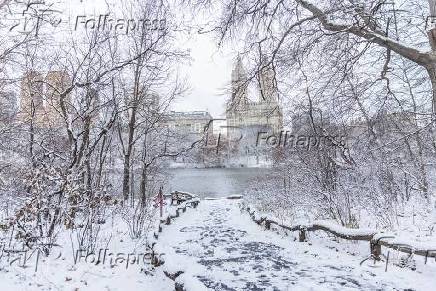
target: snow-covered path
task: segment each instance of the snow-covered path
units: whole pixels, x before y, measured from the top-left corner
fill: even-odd
[[[292,235],[287,237],[270,231],[265,231],[251,221],[248,215],[240,213],[237,201],[227,200],[201,201],[198,209],[190,209],[171,225],[165,228],[159,243],[166,253],[166,267],[184,271],[184,278],[195,277],[207,287],[213,290],[405,290],[430,290],[435,281],[430,275],[390,266],[388,272],[384,273],[384,266],[359,266],[362,257],[345,254],[317,244],[295,242]]]

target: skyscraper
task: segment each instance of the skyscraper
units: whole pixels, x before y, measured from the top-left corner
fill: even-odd
[[[32,121],[35,126],[42,127],[58,127],[60,122],[62,122],[62,117],[60,103],[61,94],[65,91],[70,81],[68,73],[61,71],[49,71],[45,78],[43,76],[40,72],[34,71],[30,71],[23,76],[21,86],[19,120],[23,122],[28,122]],[[66,104],[70,103],[68,95],[65,99]]]

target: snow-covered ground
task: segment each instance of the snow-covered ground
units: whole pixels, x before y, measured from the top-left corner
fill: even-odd
[[[174,290],[174,282],[164,275],[162,268],[153,268],[150,263],[150,250],[147,246],[147,236],[137,239],[131,239],[125,219],[121,219],[119,215],[113,215],[102,227],[94,254],[85,250],[72,250],[71,244],[74,240],[74,233],[72,238],[67,231],[63,231],[58,238],[58,246],[52,249],[50,254],[47,258],[41,254],[37,260],[37,252],[13,253],[8,257],[8,245],[2,245],[0,261],[0,290],[4,291],[41,290],[84,290],[95,291],[136,290],[165,291]]]
[[[434,290],[436,263],[432,260],[425,265],[419,264],[416,271],[397,267],[390,264],[386,273],[384,263],[374,265],[370,263],[360,266],[360,262],[366,255],[364,250],[369,251],[369,245],[346,242],[342,244],[313,236],[308,243],[296,242],[292,233],[288,236],[264,230],[251,221],[248,215],[241,212],[237,200],[206,200],[201,202],[198,208],[188,212],[179,220],[167,227],[159,239],[159,249],[166,253],[166,262],[163,268],[171,273],[184,271],[179,280],[190,284],[191,290],[203,290],[205,286],[213,290],[406,290]],[[354,247],[355,253],[349,250]]]
[[[361,267],[360,262],[369,252],[368,243],[359,243],[333,239],[322,232],[318,234],[309,233],[309,242],[303,243],[295,241],[296,234],[288,234],[265,230],[254,223],[246,212],[241,212],[239,205],[241,200],[217,199],[213,200],[202,200],[197,208],[190,208],[164,227],[155,249],[158,253],[164,253],[165,264],[156,268],[151,267],[148,258],[141,255],[148,252],[146,238],[130,239],[126,222],[116,216],[108,220],[102,229],[98,249],[103,248],[99,263],[98,254],[88,256],[84,251],[79,254],[71,252],[71,237],[59,237],[60,247],[55,247],[48,258],[41,256],[36,264],[36,255],[28,253],[23,267],[23,255],[15,254],[8,258],[6,254],[7,247],[3,246],[0,269],[0,290],[136,290],[155,291],[174,290],[175,283],[164,274],[184,273],[175,280],[184,284],[188,291],[211,290],[389,290],[433,290],[436,285],[436,262],[430,259],[425,266],[423,257],[417,258],[416,272],[406,268],[400,268],[390,263],[385,273],[385,263],[364,263]],[[175,210],[167,204],[164,216]],[[395,252],[391,251],[391,262],[396,261]],[[104,260],[104,249],[108,250]],[[125,258],[130,257],[129,264]]]
[[[60,262],[51,262],[48,264],[40,265],[40,269],[35,273],[32,267],[25,269],[18,267],[12,268],[7,271],[2,270],[0,274],[0,290],[10,291],[37,290],[70,290],[74,291],[83,290],[95,291],[106,290],[118,290],[122,291],[126,290],[167,291],[174,290],[174,282],[165,276],[162,270],[158,270],[152,275],[148,275],[141,273],[139,269],[133,267],[126,269],[121,267],[113,268],[88,264],[79,264],[81,266],[71,267],[72,264],[67,264]]]

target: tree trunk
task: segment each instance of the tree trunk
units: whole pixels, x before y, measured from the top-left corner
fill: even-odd
[[[36,167],[34,155],[34,149],[35,133],[34,129],[35,115],[36,108],[35,107],[34,102],[35,101],[31,100],[31,109],[30,128],[29,132],[30,134],[29,147],[29,151],[31,162],[31,164],[32,168]]]
[[[147,199],[146,195],[147,185],[147,167],[146,163],[147,151],[147,134],[145,134],[144,137],[143,152],[142,159],[142,163],[141,184],[140,188],[141,198],[141,206],[144,207],[145,207],[146,203],[146,199]]]
[[[436,0],[428,0],[429,4],[431,24],[432,26],[428,32],[427,31],[429,41],[433,54],[436,54],[436,23],[434,23],[436,15]],[[435,128],[436,114],[436,63],[430,65],[427,69],[431,81],[432,89],[432,120],[433,122],[431,131],[433,134]],[[433,222],[436,223],[436,201],[433,201],[433,207],[434,205],[433,214]],[[430,200],[434,200],[434,196],[430,194]],[[432,136],[433,140],[435,139],[435,136]]]
[[[132,110],[129,122],[128,133],[128,139],[127,148],[126,152],[124,156],[124,163],[123,186],[123,194],[124,202],[128,201],[130,190],[130,163],[131,155],[133,147],[133,143],[135,127],[136,119],[136,109],[137,107],[135,103],[133,107],[132,105]]]
[[[146,196],[147,184],[147,168],[144,164],[143,166],[141,176],[141,185],[140,189],[141,195],[141,206],[144,207],[145,207],[146,203],[147,195]]]
[[[126,154],[124,157],[124,162],[123,181],[123,197],[125,203],[128,200],[130,187],[129,189],[130,181],[130,154]]]
[[[427,67],[427,72],[428,72],[432,87],[432,115],[431,120],[433,121],[431,132],[434,133],[436,128],[436,123],[435,125],[436,119],[436,64],[432,64]],[[429,199],[431,204],[433,204],[433,223],[435,223],[436,225],[436,200],[433,193],[429,195],[428,199]],[[436,48],[436,38],[430,38],[430,42],[432,46],[432,49]],[[431,33],[432,37],[435,35],[434,32],[436,28],[433,28]],[[434,135],[432,138],[434,141],[436,138]]]
[[[427,71],[431,82],[432,88],[432,120],[436,120],[436,64],[431,64],[427,67]]]
[[[99,188],[100,188],[102,179],[103,172],[103,168],[105,164],[107,154],[106,151],[110,149],[106,147],[107,136],[106,135],[103,137],[102,144],[100,150],[98,163],[98,167],[96,181],[96,187]]]

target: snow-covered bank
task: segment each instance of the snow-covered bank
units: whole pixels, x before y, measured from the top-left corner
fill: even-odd
[[[169,166],[170,169],[210,169],[221,168],[230,169],[251,168],[260,168],[269,169],[273,166],[272,165],[271,163],[251,163],[247,164],[242,162],[242,163],[235,162],[233,163],[229,163],[218,166],[210,165],[206,165],[202,163],[184,163],[172,162]]]
[[[145,239],[131,239],[129,232],[124,221],[116,216],[103,225],[99,242],[99,247],[93,252],[82,249],[72,250],[70,233],[66,231],[60,234],[58,241],[59,247],[53,247],[50,254],[47,258],[35,250],[20,254],[12,253],[8,254],[8,247],[3,248],[0,261],[1,267],[0,273],[1,289],[10,291],[27,290],[88,290],[92,291],[107,290],[174,290],[174,283],[166,277],[161,269],[154,269],[150,263],[150,252]]]
[[[65,229],[58,234],[57,241],[47,258],[37,247],[31,250],[20,248],[18,242],[9,246],[9,237],[5,236],[2,240],[0,258],[0,270],[1,290],[13,291],[18,290],[88,290],[92,291],[107,290],[151,290],[161,291],[174,290],[174,281],[167,277],[163,268],[156,267],[153,262],[154,256],[161,258],[161,252],[154,248],[161,225],[166,223],[167,219],[178,215],[178,210],[185,209],[193,203],[198,203],[198,199],[194,198],[187,202],[172,206],[169,200],[165,201],[163,216],[159,217],[159,211],[153,211],[149,225],[144,226],[144,231],[139,238],[132,238],[131,227],[132,221],[127,221],[124,212],[114,209],[106,218],[100,229],[95,231],[99,234],[93,250],[81,249],[73,246],[77,232]]]

